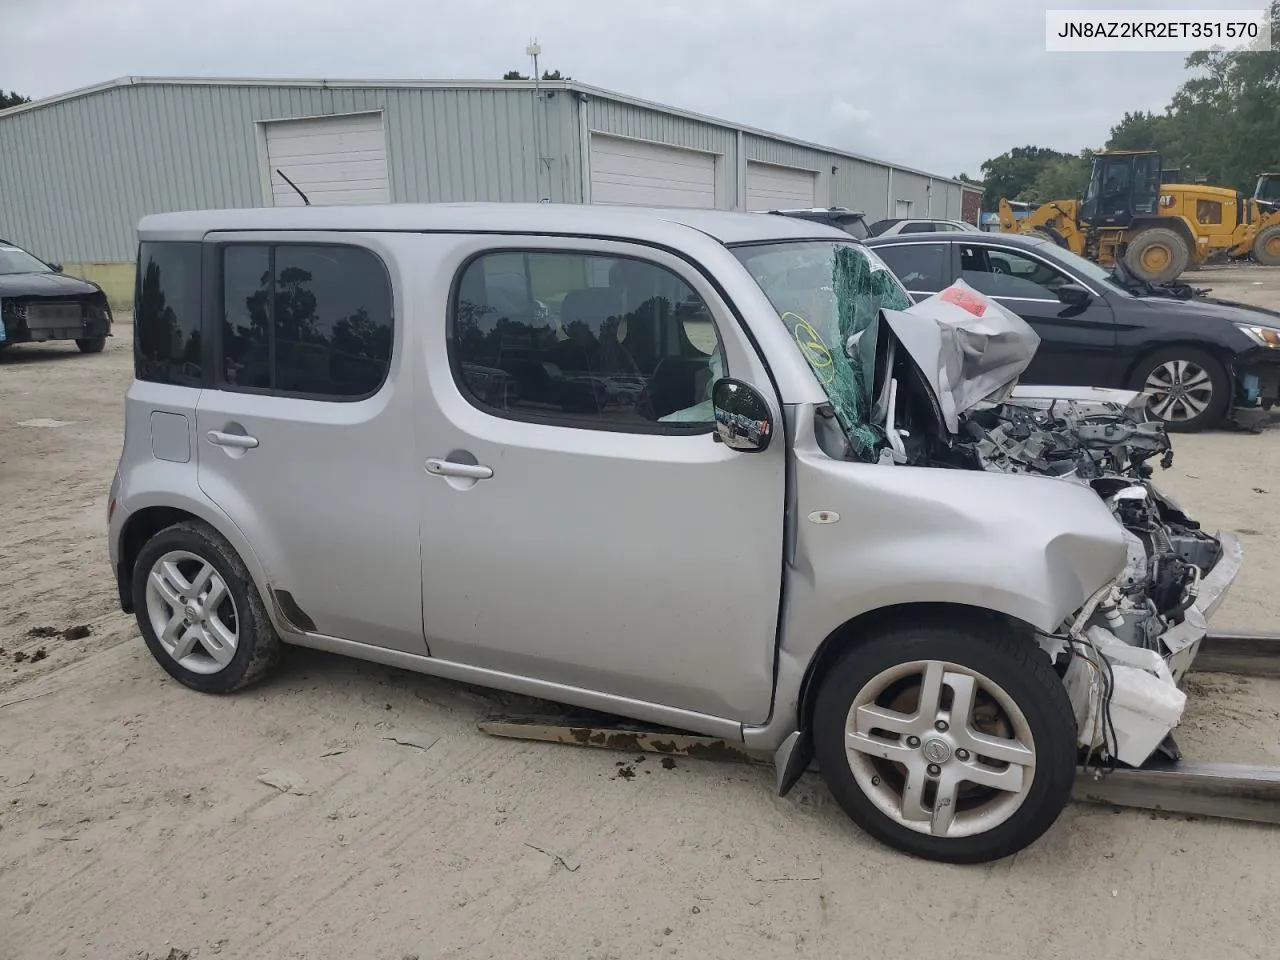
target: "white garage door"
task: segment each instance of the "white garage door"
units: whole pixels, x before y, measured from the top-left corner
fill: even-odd
[[[305,193],[313,205],[377,203],[389,202],[386,150],[381,113],[365,114],[270,122],[265,126],[272,199],[274,206],[298,206],[303,201],[277,171],[282,172]]]
[[[707,208],[715,208],[715,158],[713,154],[650,143],[592,134],[590,142],[591,196],[592,203]]]
[[[748,162],[746,172],[746,199],[747,209],[753,211],[763,211],[779,209],[811,208],[816,207],[816,172],[753,162]]]

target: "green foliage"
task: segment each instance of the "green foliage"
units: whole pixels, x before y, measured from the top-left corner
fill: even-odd
[[[558,81],[562,80],[567,81],[573,79],[568,76],[563,76],[559,70],[549,71],[544,71],[541,79],[547,81]],[[511,70],[504,74],[502,80],[528,80],[532,77],[523,74],[516,70]]]
[[[1200,51],[1188,55],[1185,64],[1190,74],[1162,113],[1127,111],[1111,129],[1105,150],[1158,150],[1165,169],[1181,168],[1187,181],[1203,176],[1210,184],[1234,188],[1251,195],[1258,172],[1280,169],[1280,0],[1271,0],[1272,35],[1277,45],[1272,51],[1231,53]],[[1081,196],[1088,179],[1088,149],[1078,157],[1028,145],[984,162],[984,209],[995,210],[1000,198],[1040,201]]]
[[[0,110],[31,102],[29,97],[26,97],[14,91],[10,91],[7,93],[2,89],[0,89]]]

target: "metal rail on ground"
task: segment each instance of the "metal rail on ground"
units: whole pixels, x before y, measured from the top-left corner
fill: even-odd
[[[1173,763],[1151,763],[1140,769],[1119,768],[1106,772],[1080,768],[1072,791],[1074,800],[1183,815],[1198,816],[1280,825],[1280,767],[1183,760]],[[480,722],[479,729],[494,736],[594,747],[633,753],[651,753],[744,763],[769,763],[770,758],[751,755],[739,745],[722,739],[651,726],[593,712],[568,710],[560,715],[520,716],[492,716]],[[1253,677],[1280,678],[1280,634],[1224,630],[1206,634],[1195,662],[1195,672],[1219,672]]]

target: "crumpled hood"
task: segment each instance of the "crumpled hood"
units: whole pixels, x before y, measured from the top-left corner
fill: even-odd
[[[1041,339],[1023,319],[960,280],[944,290],[903,311],[884,309],[880,314],[926,378],[941,407],[946,427],[953,434],[959,431],[959,415],[985,400],[1005,398],[1033,358]]]

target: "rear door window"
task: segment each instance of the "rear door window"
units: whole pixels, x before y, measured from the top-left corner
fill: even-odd
[[[283,245],[233,244],[222,247],[222,306],[219,369],[220,386],[231,389],[260,390],[319,399],[350,400],[373,395],[385,380],[391,358],[393,334],[392,295],[388,274],[378,257],[366,249],[335,245]]]
[[[944,243],[913,243],[897,245],[887,244],[875,247],[875,252],[890,268],[910,293],[918,299],[921,294],[928,296],[941,290],[950,284],[949,250],[951,245]]]

